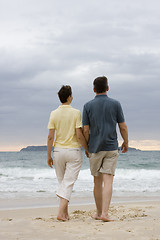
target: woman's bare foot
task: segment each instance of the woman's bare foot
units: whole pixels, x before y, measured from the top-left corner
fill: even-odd
[[[66,215],[66,219],[69,221],[70,220],[69,215]]]
[[[101,220],[101,216],[100,216],[96,213],[97,214],[92,214],[91,217],[96,220]]]
[[[67,217],[59,216],[58,214],[57,219],[59,221],[68,221],[69,219],[69,217],[65,218]]]
[[[100,220],[104,221],[105,222],[113,222],[115,220],[111,219],[108,215],[101,215]]]

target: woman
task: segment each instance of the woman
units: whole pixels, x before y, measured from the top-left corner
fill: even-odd
[[[88,156],[88,148],[87,143],[83,135],[82,130],[82,124],[81,115],[80,111],[71,107],[70,105],[73,99],[72,95],[72,91],[70,86],[62,86],[58,93],[59,98],[62,104],[55,110],[51,112],[49,121],[48,126],[49,132],[47,146],[47,162],[51,169],[54,163],[59,186],[58,190],[56,194],[60,199],[60,203],[58,212],[57,219],[61,221],[65,221],[69,220],[68,209],[68,204],[74,184],[77,178],[82,164],[82,160],[81,145],[82,145]],[[51,154],[53,143],[54,143],[53,160]],[[56,137],[54,142],[55,130],[56,132]]]

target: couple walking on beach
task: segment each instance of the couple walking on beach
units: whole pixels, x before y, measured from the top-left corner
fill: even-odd
[[[47,159],[48,165],[52,168],[54,163],[57,178],[59,183],[59,187],[56,194],[60,199],[60,201],[57,219],[61,221],[65,221],[69,220],[68,207],[73,186],[78,176],[82,163],[81,144],[85,150],[86,156],[89,157],[91,174],[94,176],[94,195],[97,212],[92,217],[97,220],[108,221],[113,221],[108,214],[108,212],[112,195],[112,187],[118,155],[118,144],[116,128],[117,124],[118,124],[123,141],[121,148],[122,152],[124,153],[128,151],[128,132],[121,105],[118,101],[108,97],[106,92],[109,90],[108,79],[104,76],[96,78],[93,82],[93,89],[96,95],[94,99],[85,104],[83,110],[83,127],[82,124],[82,119],[80,111],[71,107],[71,103],[73,99],[72,94],[72,90],[70,86],[62,86],[58,93],[61,104],[57,109],[51,112],[48,126],[49,132],[47,146]],[[53,143],[54,142],[53,160],[51,154]]]

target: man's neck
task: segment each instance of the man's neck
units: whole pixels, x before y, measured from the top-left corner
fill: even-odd
[[[107,90],[106,92],[100,93],[96,93],[97,97],[99,95],[107,95]]]

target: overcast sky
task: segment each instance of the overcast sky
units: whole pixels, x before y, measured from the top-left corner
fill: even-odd
[[[0,0],[0,151],[7,150],[17,150],[28,145],[45,145],[48,132],[47,126],[50,112],[59,106],[59,101],[57,97],[57,93],[62,84],[68,84],[72,86],[74,99],[72,105],[82,111],[84,103],[94,97],[92,89],[92,82],[98,76],[104,75],[108,77],[110,89],[108,93],[109,97],[115,98],[121,102],[129,132],[130,144],[145,149],[160,149],[160,109],[159,105],[160,101],[160,6],[160,0],[136,0],[132,1],[126,0],[83,0],[79,1],[73,0]]]

